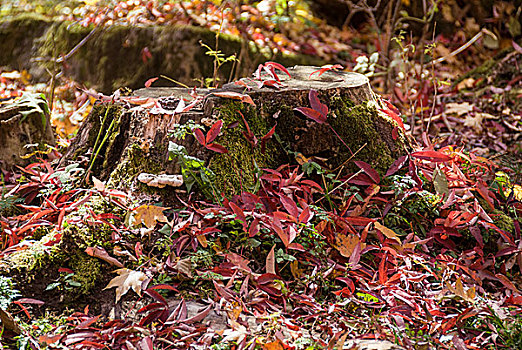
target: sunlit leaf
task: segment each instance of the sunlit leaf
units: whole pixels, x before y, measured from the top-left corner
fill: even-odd
[[[115,271],[120,275],[112,279],[109,283],[104,289],[108,289],[116,287],[116,304],[120,299],[120,298],[128,292],[132,288],[140,297],[142,292],[141,286],[143,282],[148,278],[143,272],[131,270],[123,268]]]

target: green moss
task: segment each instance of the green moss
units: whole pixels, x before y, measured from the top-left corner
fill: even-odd
[[[329,117],[330,123],[345,143],[349,146],[350,151],[344,145],[340,148],[337,156],[331,160],[335,167],[340,165],[354,153],[361,149],[354,158],[354,160],[362,159],[369,163],[377,170],[383,174],[398,156],[390,146],[390,143],[394,143],[395,148],[399,150],[403,148],[404,138],[400,133],[398,139],[392,142],[391,137],[392,130],[396,126],[393,121],[385,119],[378,114],[375,107],[366,102],[355,106],[348,98],[334,97],[332,99],[331,109],[335,118]]]
[[[0,66],[9,66],[14,69],[28,69],[30,65],[31,49],[35,43],[35,39],[41,36],[50,25],[48,19],[40,15],[31,13],[24,13],[14,17],[8,16],[0,16],[0,49],[2,53],[0,56]]]
[[[132,144],[126,149],[123,162],[119,163],[117,167],[111,172],[108,185],[115,188],[129,188],[137,176],[141,173],[159,174],[162,170],[161,165],[156,162],[149,160],[152,158],[137,144]],[[147,193],[152,192],[157,193],[158,189],[153,190],[144,184],[139,183],[138,186],[140,191]],[[151,148],[148,152],[153,152],[155,148]]]
[[[55,229],[49,232],[41,238],[33,242],[28,248],[17,251],[4,257],[0,261],[0,270],[5,273],[16,277],[24,288],[32,288],[32,283],[39,283],[41,289],[58,278],[58,268],[67,267],[74,271],[74,280],[81,283],[81,287],[71,288],[64,296],[64,302],[76,299],[78,294],[88,294],[97,284],[109,268],[108,264],[85,253],[86,247],[103,247],[110,252],[113,246],[111,239],[112,230],[109,225],[103,224],[90,225],[84,222],[80,222],[73,224],[67,224],[68,221],[77,221],[77,217],[85,215],[89,209],[97,213],[104,213],[111,212],[119,215],[118,209],[110,207],[109,203],[101,197],[91,197],[89,203],[79,208],[77,212],[71,214],[64,219],[65,223],[63,230],[58,233]],[[61,241],[57,244],[48,246],[47,244],[56,239],[57,233],[62,235]]]
[[[513,219],[509,216],[500,210],[497,209],[492,212],[491,218],[493,219],[495,225],[502,230],[507,231],[505,232],[513,233],[515,232],[515,228]]]
[[[40,239],[32,243],[28,248],[16,251],[3,257],[0,261],[0,269],[6,273],[11,274],[17,271],[30,271],[39,270],[47,266],[59,255],[60,249],[57,245],[49,247],[45,245],[54,239],[56,232],[52,231],[47,234]],[[31,282],[32,276],[35,276],[28,273],[26,282]]]
[[[238,110],[243,114],[251,130],[259,141],[272,127],[269,123],[268,119],[256,112],[255,108],[245,106],[241,103],[233,101],[225,104],[219,108],[219,118],[223,120],[225,126],[235,122],[239,123],[237,127],[225,129],[223,134],[215,141],[228,149],[228,154],[214,155],[210,161],[209,167],[216,175],[216,188],[228,195],[234,194],[241,190],[252,191],[256,183],[256,177],[259,170],[263,168],[270,167],[274,165],[278,153],[272,141],[267,143],[265,153],[261,152],[261,145],[253,148],[242,132],[246,132],[246,128]]]
[[[81,286],[73,289],[75,294],[88,294],[96,285],[100,278],[106,271],[106,270],[99,259],[91,257],[84,253],[80,254],[74,255],[69,262],[70,267],[74,273],[74,280],[82,285]]]

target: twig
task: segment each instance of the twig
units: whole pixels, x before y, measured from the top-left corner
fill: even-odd
[[[363,148],[367,146],[368,143],[363,144],[358,150],[339,166],[335,169],[333,170],[334,172],[345,165],[355,157]]]
[[[191,88],[188,86],[172,78],[168,77],[164,75],[160,75],[161,78],[168,80],[172,82],[181,86],[190,90]]]
[[[90,39],[98,28],[100,28],[100,23],[91,30],[87,36],[86,36],[75,46],[64,56],[62,56],[57,59],[56,58],[56,63],[60,63],[64,62],[74,55],[86,42]]]
[[[478,40],[485,34],[487,34],[491,36],[496,38],[496,37],[493,33],[488,30],[484,28],[482,30],[473,37],[466,43],[460,47],[449,54],[433,61],[432,60],[433,64],[437,64],[445,61],[450,58],[455,56],[465,50],[474,43]]]
[[[356,176],[363,172],[362,168],[361,170],[360,170],[351,176],[346,180],[342,183],[330,191],[328,194],[329,195],[331,194],[338,189],[343,186],[349,181],[351,180]],[[317,200],[317,202],[318,202],[326,198],[326,195]]]

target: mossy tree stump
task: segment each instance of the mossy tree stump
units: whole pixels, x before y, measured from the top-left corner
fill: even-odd
[[[37,111],[31,112],[29,107],[20,105],[15,103],[9,103],[4,105],[0,105],[0,169],[7,170],[13,170],[17,164],[19,166],[24,166],[30,163],[30,160],[21,157],[28,153],[35,149],[25,147],[31,145],[54,145],[55,141],[47,112],[43,115]]]
[[[93,161],[92,175],[108,181],[112,186],[136,189],[146,189],[136,179],[140,173],[166,174],[181,174],[181,170],[176,161],[168,161],[168,145],[170,140],[185,147],[189,155],[204,160],[207,167],[215,173],[216,188],[228,194],[235,193],[241,188],[248,189],[254,182],[256,169],[273,168],[286,163],[296,163],[296,158],[305,159],[312,157],[331,169],[338,168],[349,159],[366,161],[381,172],[385,171],[398,156],[406,152],[407,143],[401,131],[393,138],[397,123],[378,111],[382,106],[380,100],[373,92],[366,76],[355,73],[328,71],[321,75],[312,73],[320,68],[307,66],[298,66],[289,69],[290,77],[278,72],[283,87],[277,89],[265,86],[259,87],[259,81],[245,78],[235,83],[231,83],[218,90],[202,90],[197,92],[203,97],[197,105],[187,112],[178,114],[155,114],[149,109],[131,105],[127,102],[98,105],[80,129],[64,159],[72,161],[84,160],[86,165],[93,160],[92,147],[101,134],[106,140]],[[215,142],[227,148],[228,154],[219,154],[204,148],[190,135],[182,140],[173,140],[168,131],[176,125],[186,125],[189,121],[204,126],[204,133],[218,120],[223,120],[223,127]],[[180,98],[191,101],[188,89],[174,88],[149,88],[136,91],[133,99],[140,97],[154,100],[164,109],[175,109]],[[295,107],[310,107],[309,94],[311,88],[317,91],[320,101],[329,107],[327,123],[320,124],[295,111]],[[275,135],[268,140],[264,153],[260,147],[252,147],[245,135],[246,127],[241,115],[242,114],[258,141],[275,126]],[[235,94],[248,95],[256,106],[223,96]],[[101,121],[108,115],[107,120],[100,131]]]

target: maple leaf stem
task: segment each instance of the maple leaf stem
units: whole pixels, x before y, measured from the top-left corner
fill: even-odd
[[[329,123],[326,123],[330,128],[332,131],[343,144],[347,147],[353,157],[354,154],[351,149],[345,142],[341,137],[334,129]]]

